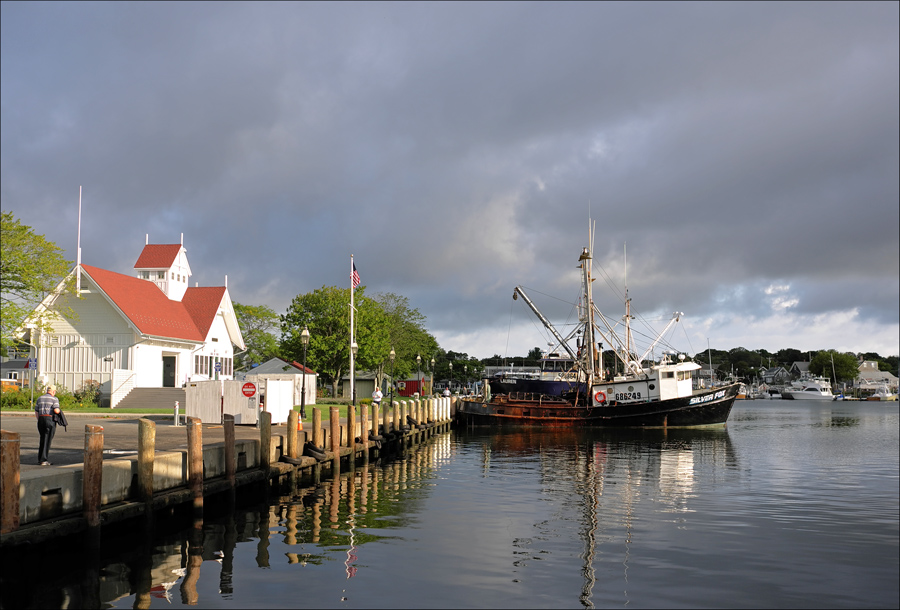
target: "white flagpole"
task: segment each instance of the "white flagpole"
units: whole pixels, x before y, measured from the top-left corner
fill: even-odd
[[[351,288],[350,317],[350,387],[351,401],[355,396],[355,361],[352,347],[354,343],[354,295],[355,289],[354,284],[353,273],[354,267],[353,256],[351,253],[351,274],[350,272]]]
[[[81,291],[81,251],[80,240],[81,220],[82,198],[82,186],[79,186],[79,200],[77,234],[77,246],[76,255],[77,259],[76,264],[76,295],[80,295]]]

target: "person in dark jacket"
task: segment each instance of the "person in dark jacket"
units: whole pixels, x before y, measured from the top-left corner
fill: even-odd
[[[53,384],[47,388],[47,392],[36,401],[34,409],[37,421],[37,425],[40,436],[39,452],[38,461],[40,465],[52,465],[49,461],[49,453],[56,426],[54,415],[61,413],[60,404],[58,398],[56,398],[56,388]]]

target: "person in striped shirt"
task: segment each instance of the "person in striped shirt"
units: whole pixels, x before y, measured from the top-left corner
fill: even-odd
[[[60,413],[60,403],[58,398],[55,397],[56,389],[55,385],[50,385],[47,389],[46,393],[39,397],[35,404],[35,414],[37,421],[37,425],[40,436],[39,453],[38,460],[40,465],[45,466],[52,465],[49,461],[49,454],[51,443],[55,433],[56,425],[53,415]]]

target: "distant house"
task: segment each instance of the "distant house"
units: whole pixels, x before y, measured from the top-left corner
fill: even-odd
[[[310,405],[315,404],[318,374],[310,369],[295,361],[290,363],[278,358],[274,358],[247,371],[237,373],[236,378],[241,380],[258,381],[267,379],[278,380],[291,380],[294,384],[294,405],[300,405],[303,393],[303,378],[305,373],[305,385],[306,393],[305,404]]]
[[[78,265],[34,311],[18,331],[18,339],[35,347],[37,384],[56,384],[75,392],[88,383],[99,384],[103,394],[113,407],[134,388],[182,388],[187,382],[215,379],[233,379],[233,350],[245,347],[227,287],[189,287],[188,282],[192,274],[183,244],[146,244],[134,266],[134,275],[127,275],[87,265]],[[67,311],[75,313],[71,317],[46,316],[47,312]]]
[[[792,364],[789,372],[794,379],[805,378],[810,376],[809,369],[810,362],[805,361],[797,361]]]
[[[880,371],[878,368],[878,363],[874,361],[864,361],[859,366],[859,375],[857,381],[857,387],[862,390],[876,390],[885,385],[891,390],[896,392],[898,387],[898,377],[887,371]]]
[[[781,385],[791,381],[791,374],[785,367],[777,366],[766,369],[761,369],[759,375],[763,383],[771,385]]]

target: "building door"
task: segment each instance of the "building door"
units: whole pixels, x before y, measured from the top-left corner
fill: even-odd
[[[163,376],[162,387],[176,387],[175,379],[176,375],[176,356],[163,356]]]

